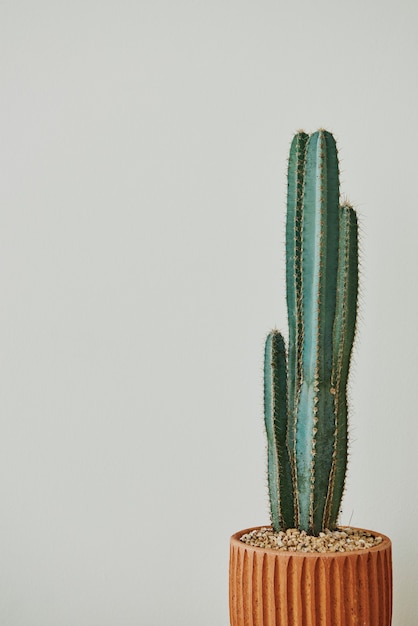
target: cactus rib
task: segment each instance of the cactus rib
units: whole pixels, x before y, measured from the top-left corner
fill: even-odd
[[[288,443],[292,468],[293,484],[297,490],[296,451],[296,426],[297,414],[295,409],[297,404],[297,394],[300,388],[302,369],[302,341],[303,331],[301,286],[302,218],[303,186],[305,165],[306,147],[309,136],[301,130],[295,136],[291,144],[288,171],[288,187],[286,233],[286,275],[289,339],[288,367],[289,371],[288,384],[288,407],[290,423],[288,433]],[[294,504],[295,514],[295,525],[297,525],[299,517],[298,500],[296,497]]]

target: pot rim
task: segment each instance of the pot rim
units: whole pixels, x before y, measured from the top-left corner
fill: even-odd
[[[250,545],[240,541],[241,536],[254,530],[258,530],[262,528],[272,528],[270,524],[247,528],[237,532],[232,535],[230,539],[230,545],[240,546],[240,548],[272,554],[279,556],[287,557],[291,556],[297,558],[346,558],[351,555],[366,555],[370,552],[377,552],[389,549],[391,548],[392,543],[389,537],[377,531],[351,526],[342,526],[336,527],[341,529],[348,528],[355,530],[359,530],[373,535],[382,537],[382,542],[369,548],[360,548],[356,550],[341,552],[305,552],[286,550],[277,550],[273,548],[266,548]]]

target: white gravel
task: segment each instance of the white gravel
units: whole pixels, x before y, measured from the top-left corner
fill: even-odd
[[[269,548],[280,551],[305,552],[345,552],[362,549],[367,549],[380,544],[383,540],[381,536],[362,531],[349,527],[340,527],[334,531],[327,530],[321,533],[317,536],[308,535],[305,531],[300,531],[296,529],[289,529],[285,531],[275,532],[269,527],[262,527],[264,528],[254,530],[241,536],[240,540],[249,545],[264,548]]]

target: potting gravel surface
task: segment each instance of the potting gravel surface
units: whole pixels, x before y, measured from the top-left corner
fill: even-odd
[[[345,552],[370,548],[379,545],[383,540],[381,536],[349,527],[340,527],[334,531],[327,530],[318,534],[320,536],[312,536],[303,531],[296,529],[289,529],[285,531],[276,532],[267,526],[262,528],[253,530],[241,536],[240,541],[249,545],[262,548],[271,548],[279,551],[308,552]]]

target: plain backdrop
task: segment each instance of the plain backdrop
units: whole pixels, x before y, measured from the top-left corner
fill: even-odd
[[[360,214],[362,261],[360,322],[350,386],[351,422],[350,464],[341,522],[377,530],[392,537],[394,554],[394,626],[417,626],[418,524],[417,287],[418,6],[415,0],[255,0],[56,0],[0,0],[0,190],[0,626],[228,626],[227,581],[229,535],[240,529],[269,522],[262,408],[262,364],[264,335],[275,325],[287,333],[284,275],[284,236],[287,156],[293,133],[301,127],[310,133],[323,126],[334,133],[340,149],[342,190]]]

